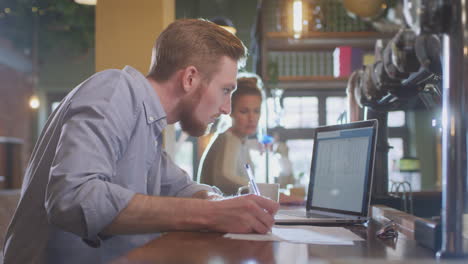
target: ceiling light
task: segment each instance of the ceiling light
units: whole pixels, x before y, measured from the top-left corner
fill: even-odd
[[[302,26],[303,22],[303,12],[302,1],[300,0],[295,0],[293,3],[293,26],[294,38],[298,38],[301,36],[303,28]]]
[[[98,0],[74,0],[76,3],[86,5],[96,5],[97,1]]]
[[[34,96],[31,96],[29,101],[29,105],[31,109],[38,109],[40,105],[40,101],[37,95],[32,95]]]

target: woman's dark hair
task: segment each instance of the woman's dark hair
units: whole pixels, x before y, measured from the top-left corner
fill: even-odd
[[[261,97],[263,101],[263,98],[262,83],[259,77],[254,74],[251,74],[247,75],[239,75],[238,79],[237,80],[237,88],[232,95],[231,99],[232,101],[232,110],[235,108],[238,98],[244,95],[255,95]]]

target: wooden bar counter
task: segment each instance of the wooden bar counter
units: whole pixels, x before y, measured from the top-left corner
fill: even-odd
[[[367,228],[363,226],[351,226],[345,227],[366,240],[364,241],[354,241],[354,245],[332,245],[299,244],[284,242],[273,242],[238,240],[223,238],[223,234],[219,233],[199,232],[169,232],[139,248],[134,249],[118,259],[113,263],[201,263],[376,263],[424,263],[437,262],[434,252],[418,245],[416,241],[402,233],[398,237],[395,241],[378,239],[375,234],[380,224],[371,219]],[[464,263],[460,260],[453,263]]]

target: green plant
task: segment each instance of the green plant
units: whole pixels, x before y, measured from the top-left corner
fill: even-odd
[[[35,48],[34,39],[35,30],[37,33],[37,47],[39,51],[40,56],[56,46],[67,47],[71,52],[75,51],[82,52],[94,46],[94,7],[76,4],[73,0],[2,0],[0,3],[0,36],[11,41],[18,50],[29,51]]]

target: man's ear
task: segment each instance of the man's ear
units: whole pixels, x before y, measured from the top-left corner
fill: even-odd
[[[185,92],[189,93],[199,86],[201,79],[200,73],[196,67],[194,66],[188,66],[183,70],[182,79],[182,86]]]

